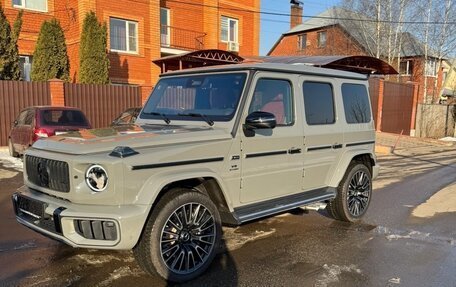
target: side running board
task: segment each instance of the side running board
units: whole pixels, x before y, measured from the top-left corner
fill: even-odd
[[[256,219],[268,216],[299,207],[322,201],[333,199],[336,195],[336,188],[332,187],[327,187],[300,193],[266,201],[236,208],[235,207],[233,216],[236,218],[239,223],[244,223]]]

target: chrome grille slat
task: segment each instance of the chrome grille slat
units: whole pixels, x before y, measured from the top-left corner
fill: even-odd
[[[48,188],[55,191],[62,192],[69,192],[70,188],[69,183],[69,170],[68,165],[66,162],[42,158],[29,155],[26,155],[25,159],[26,163],[26,169],[28,180],[34,184],[43,187]]]

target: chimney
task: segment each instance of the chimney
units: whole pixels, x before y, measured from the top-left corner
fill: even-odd
[[[290,29],[295,27],[296,26],[301,24],[302,22],[303,9],[302,4],[304,4],[300,1],[296,0],[291,0],[290,2],[291,6],[290,21]]]

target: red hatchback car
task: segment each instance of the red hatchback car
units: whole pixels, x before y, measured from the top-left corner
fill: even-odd
[[[24,153],[26,149],[39,139],[72,131],[83,129],[89,129],[92,127],[82,111],[76,108],[68,107],[34,106],[36,107],[29,107],[21,111],[19,115],[14,122],[9,135],[9,149],[10,155],[16,157]]]

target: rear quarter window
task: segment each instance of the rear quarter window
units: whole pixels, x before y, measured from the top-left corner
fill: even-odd
[[[368,95],[368,93],[365,85],[344,83],[342,86],[342,95],[344,107],[345,115],[346,122],[350,124],[363,123],[369,123],[371,120],[371,113]]]

